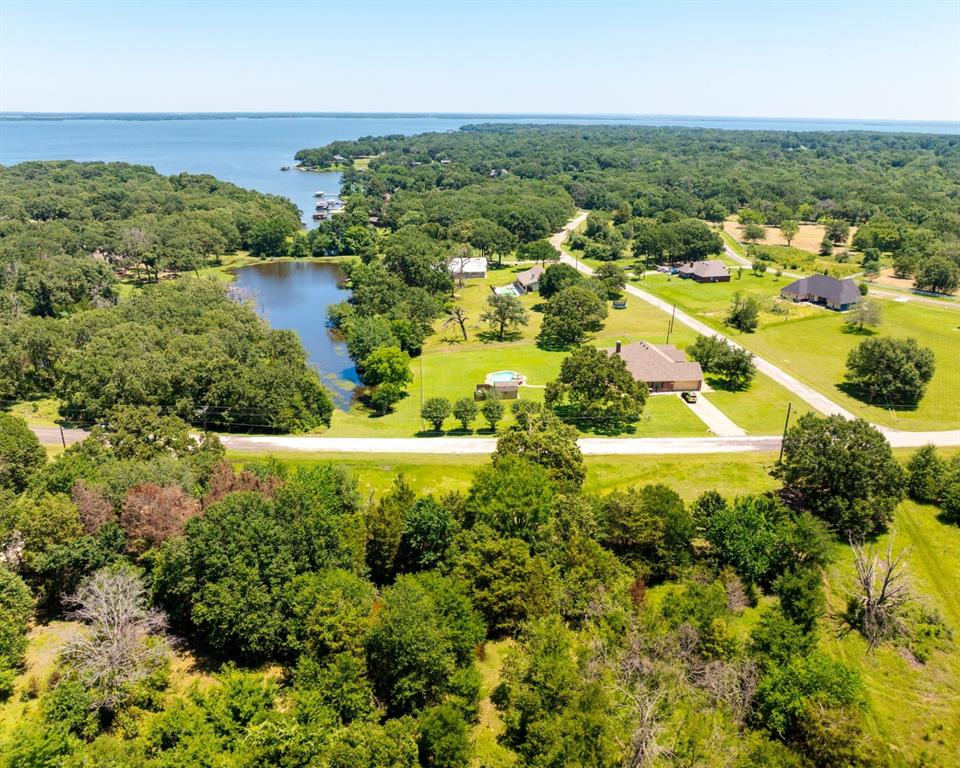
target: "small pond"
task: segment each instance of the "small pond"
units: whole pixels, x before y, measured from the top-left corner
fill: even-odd
[[[350,292],[343,285],[344,275],[336,264],[307,261],[278,261],[251,265],[237,269],[234,286],[241,296],[253,300],[258,311],[273,328],[294,330],[298,333],[311,364],[317,369],[340,408],[348,409],[359,380],[340,334],[327,326],[327,307],[348,299]]]

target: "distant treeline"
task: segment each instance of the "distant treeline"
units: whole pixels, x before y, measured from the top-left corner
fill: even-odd
[[[562,187],[578,206],[645,218],[684,216],[708,219],[746,207],[761,212],[766,224],[777,225],[786,220],[810,221],[841,220],[862,227],[854,244],[861,249],[873,248],[896,256],[898,272],[911,274],[920,262],[936,256],[960,261],[960,136],[944,135],[838,132],[727,131],[699,129],[608,126],[475,125],[456,132],[401,136],[371,137],[300,151],[296,158],[306,167],[328,164],[335,155],[350,158],[373,156],[367,171],[349,170],[344,175],[344,191],[368,194],[372,213],[388,224],[410,209],[410,195],[423,196],[423,206],[435,205],[434,198],[466,189],[507,191],[509,185],[541,182],[541,191]],[[535,195],[538,187],[521,187]]]

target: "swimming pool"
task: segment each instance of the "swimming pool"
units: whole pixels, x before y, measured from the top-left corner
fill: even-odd
[[[519,374],[513,371],[501,371],[489,374],[486,378],[489,383],[514,381],[520,378]]]

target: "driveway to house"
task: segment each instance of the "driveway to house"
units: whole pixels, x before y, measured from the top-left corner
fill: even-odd
[[[757,369],[792,392],[819,412],[829,415],[837,414],[849,419],[855,418],[853,414],[841,406],[763,358],[753,355]],[[675,319],[700,334],[708,336],[719,336],[735,347],[742,348],[739,344],[709,326],[678,309],[666,301],[635,286],[627,284],[625,292],[648,303],[669,314],[675,314]],[[575,267],[583,274],[590,275],[594,272],[589,266],[583,264],[561,251],[561,261]],[[562,244],[567,229],[551,238],[551,243],[559,248],[555,241],[559,235]]]
[[[699,392],[696,402],[689,402],[678,395],[683,403],[699,418],[703,421],[711,432],[720,437],[741,437],[746,436],[746,431],[739,427],[717,407],[706,398],[703,392]]]
[[[282,452],[409,454],[489,455],[496,448],[496,437],[374,438],[331,438],[319,436],[273,436],[221,435],[220,439],[228,450],[251,453]],[[698,401],[706,406],[694,412],[719,436],[690,438],[606,438],[588,437],[579,439],[578,444],[585,455],[640,455],[772,452],[779,450],[781,440],[779,436],[744,436],[744,432],[701,395]],[[853,414],[762,358],[754,357],[758,370],[769,376],[822,413],[838,414],[852,420]],[[940,447],[960,447],[960,430],[917,432],[909,432],[877,426],[894,448],[916,448],[929,443]],[[39,426],[31,426],[41,443],[50,446],[70,445],[88,436],[86,430]],[[593,270],[564,253],[561,247],[566,238],[585,220],[587,213],[583,212],[550,238],[550,242],[561,254],[561,260],[574,266],[584,274],[592,274]],[[674,307],[667,302],[632,285],[627,285],[626,292],[668,313],[674,313]],[[675,318],[701,334],[723,336],[710,327],[677,309]]]

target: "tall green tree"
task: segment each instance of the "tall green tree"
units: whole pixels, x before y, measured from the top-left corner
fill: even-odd
[[[560,346],[566,346],[582,342],[588,334],[600,330],[607,315],[607,308],[605,303],[593,290],[575,285],[562,290],[551,298],[546,305],[542,327],[538,338],[541,343]]]
[[[6,488],[18,493],[25,489],[30,479],[47,461],[46,453],[33,433],[22,418],[7,413],[0,413],[0,489]]]
[[[724,322],[742,332],[751,333],[756,330],[759,323],[759,317],[760,305],[756,298],[738,291],[732,296],[730,310]]]
[[[397,560],[401,542],[404,519],[412,510],[416,502],[416,495],[401,473],[396,479],[390,491],[382,496],[366,513],[366,561],[373,581],[379,585],[389,583],[393,578],[397,570]]]
[[[480,319],[488,324],[496,332],[498,340],[502,341],[509,329],[527,325],[529,321],[529,314],[518,298],[505,294],[498,294],[494,293],[487,297],[487,309],[481,314]]]
[[[591,424],[610,429],[622,428],[638,420],[643,410],[647,395],[646,384],[637,381],[627,369],[622,357],[585,345],[564,358],[558,378],[547,385],[545,400],[548,407],[557,408],[562,415],[568,409],[567,416],[583,424]]]
[[[809,413],[803,415],[787,432],[783,447],[783,460],[772,472],[784,482],[783,492],[789,503],[814,513],[841,535],[863,536],[883,531],[892,519],[894,510],[903,495],[903,471],[895,459],[886,438],[871,425],[860,419],[850,421],[838,415],[822,417]]]
[[[896,339],[887,337],[865,339],[848,354],[845,378],[860,396],[875,404],[886,406],[915,406],[922,398],[926,387],[934,375],[935,363],[933,351],[920,345],[913,339]]]
[[[788,219],[780,222],[779,229],[789,248],[793,240],[799,232],[799,224],[794,220]]]

